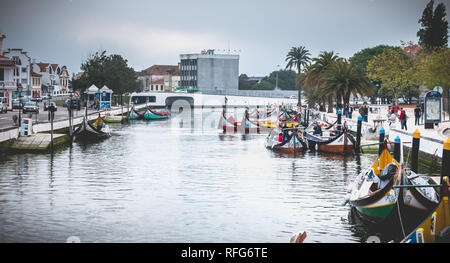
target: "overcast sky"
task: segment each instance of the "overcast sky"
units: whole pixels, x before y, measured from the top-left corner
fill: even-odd
[[[203,49],[230,50],[232,54],[240,54],[240,72],[252,76],[264,76],[277,69],[277,65],[286,66],[284,60],[289,49],[294,46],[305,46],[314,57],[322,51],[335,51],[341,56],[347,58],[363,48],[372,47],[379,44],[400,45],[400,40],[417,42],[418,21],[429,0],[238,0],[157,0],[2,0],[0,4],[0,32],[7,35],[3,48],[22,48],[38,61],[67,65],[70,72],[79,72],[81,63],[93,52],[104,48],[110,54],[121,54],[137,72],[154,64],[177,64],[181,53],[198,53]],[[435,1],[435,5],[441,2],[446,3],[447,19],[449,21],[450,6],[448,1]]]

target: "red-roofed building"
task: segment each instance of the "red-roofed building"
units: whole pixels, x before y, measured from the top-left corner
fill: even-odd
[[[418,52],[422,50],[423,49],[419,46],[420,45],[415,44],[411,45],[403,47],[403,51],[404,51],[410,56],[415,56]]]
[[[69,73],[66,66],[62,66],[62,67],[57,64],[44,63],[40,62],[33,65],[33,71],[41,75],[42,79],[41,78],[42,84],[46,87],[50,87],[52,91],[46,90],[46,88],[42,91],[43,94],[47,93],[52,92],[52,96],[67,95],[68,91],[68,87]]]
[[[143,91],[172,92],[175,88],[179,86],[180,77],[181,73],[179,65],[154,65],[138,73],[138,80],[140,80]]]

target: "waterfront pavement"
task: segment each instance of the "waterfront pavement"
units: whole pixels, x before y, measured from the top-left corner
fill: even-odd
[[[10,117],[4,117],[8,120],[4,120],[0,125],[0,143],[18,138],[19,131],[18,127],[13,125],[12,117],[14,114],[18,114],[18,109],[12,112],[8,112],[8,114],[1,114],[2,117],[6,115]],[[41,112],[37,117],[39,122],[35,122],[36,116],[32,116],[33,118],[32,131],[33,135],[44,132],[50,132],[51,129],[51,125],[47,118],[47,112],[43,113]],[[53,122],[53,129],[56,130],[68,128],[69,126],[68,112],[66,108],[62,107],[58,107],[57,113]],[[121,114],[123,109],[123,113],[127,112],[127,108],[125,105],[124,108],[118,107],[112,107],[111,109],[98,111],[96,110],[88,110],[88,119],[91,120],[97,118],[99,112],[103,117],[107,115],[117,115]],[[81,123],[84,115],[84,110],[76,111],[74,109],[74,115],[72,125],[77,125]],[[135,105],[135,108],[138,109],[145,107],[145,103],[140,105]]]

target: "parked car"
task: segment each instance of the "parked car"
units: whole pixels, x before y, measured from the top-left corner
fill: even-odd
[[[36,102],[28,101],[30,102],[25,103],[25,105],[23,107],[23,113],[30,112],[34,112],[38,114],[39,112],[39,108]]]
[[[56,103],[52,101],[48,101],[44,103],[44,111],[47,111],[50,106],[52,105],[56,108],[54,109],[57,109]]]
[[[81,104],[79,99],[72,99],[72,103],[71,104],[71,99],[67,99],[64,103],[63,106],[68,108],[69,110],[69,106],[72,105],[72,109],[75,109],[80,110],[81,108]]]
[[[41,102],[44,100],[40,97],[35,97],[30,99],[32,100],[30,101]]]
[[[7,109],[6,104],[1,101],[0,102],[0,113],[7,113]]]
[[[23,102],[22,105],[18,99],[14,99],[12,102],[12,108],[15,109],[21,109],[23,105]]]

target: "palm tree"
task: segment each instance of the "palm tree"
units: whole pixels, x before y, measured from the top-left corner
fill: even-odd
[[[353,64],[344,60],[340,60],[333,64],[325,73],[322,79],[323,83],[324,83],[323,92],[327,93],[335,93],[338,98],[342,98],[344,104],[349,103],[351,93],[355,96],[359,94],[362,96],[366,95],[370,96],[373,95],[373,90],[368,79],[360,72],[357,69]]]
[[[288,53],[286,57],[285,61],[287,61],[286,69],[292,69],[292,67],[296,67],[297,71],[297,74],[301,74],[302,70],[302,66],[303,67],[307,66],[310,63],[311,59],[310,57],[311,55],[307,49],[303,46],[298,46],[300,47],[292,47],[290,51]],[[298,89],[298,106],[301,106],[301,87],[299,84]]]
[[[312,86],[319,90],[318,91],[317,94],[322,94],[328,98],[328,106],[329,104],[328,112],[333,112],[333,93],[326,93],[322,92],[323,87],[324,89],[324,84],[322,80],[326,72],[334,63],[338,61],[343,61],[340,57],[332,51],[328,52],[326,51],[322,51],[317,58],[313,58],[313,63],[308,69],[306,78],[305,82],[308,86]],[[324,103],[324,100],[320,101]]]

